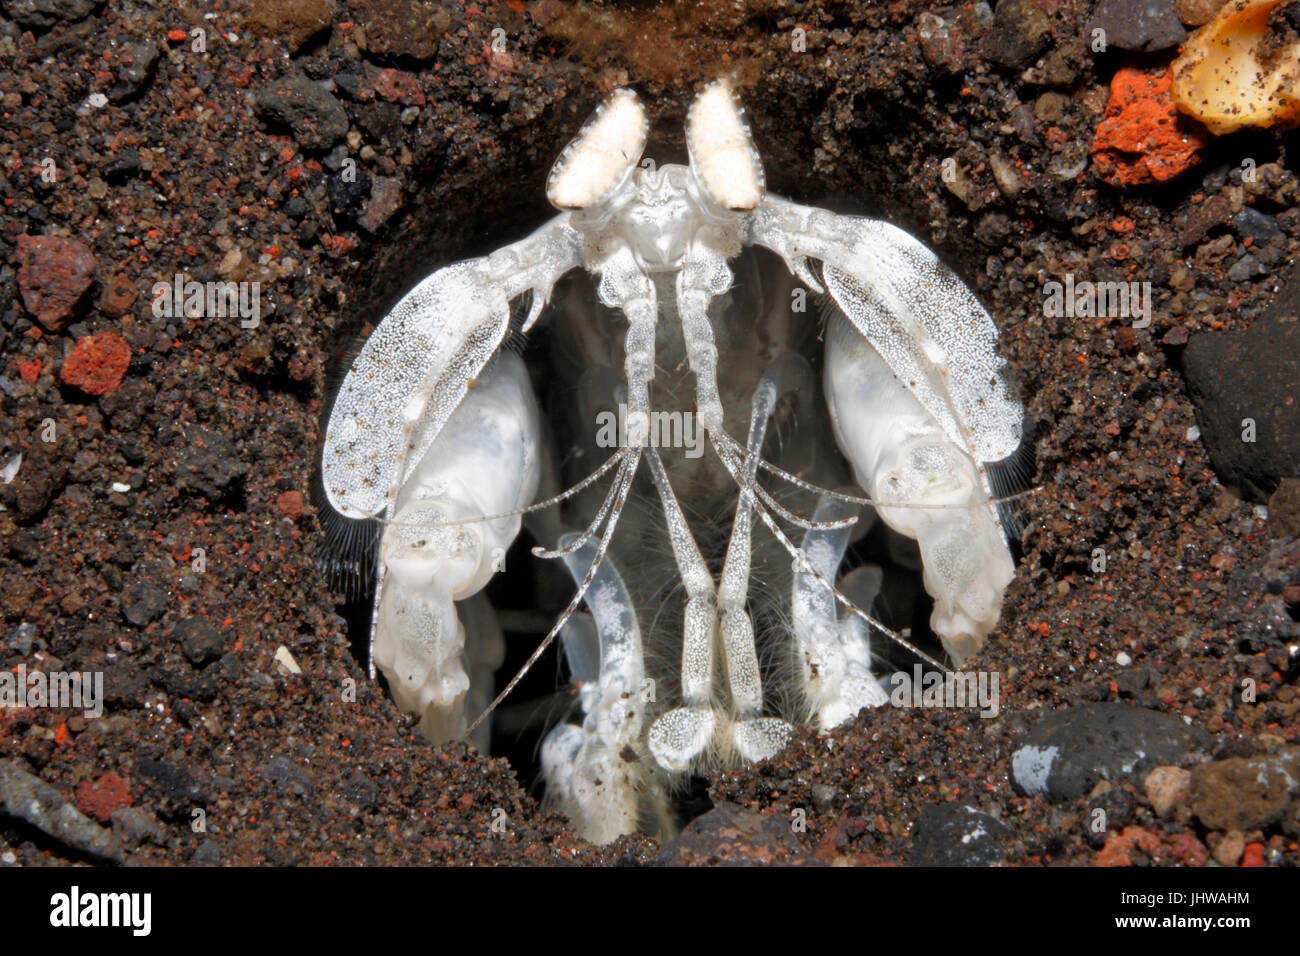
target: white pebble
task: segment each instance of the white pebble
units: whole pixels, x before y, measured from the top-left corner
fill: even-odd
[[[1023,791],[1030,796],[1046,794],[1048,778],[1054,761],[1059,753],[1059,748],[1055,746],[1041,748],[1031,745],[1025,745],[1012,754],[1012,769],[1013,777]]]
[[[90,107],[97,109],[104,107],[108,102],[107,98],[104,94],[96,92],[89,95],[87,102]]]
[[[1194,442],[1200,439],[1201,432],[1199,426],[1194,424],[1187,429],[1185,438],[1189,442]]]
[[[131,491],[131,486],[128,484],[120,482],[114,482],[111,486],[111,491],[118,493],[125,493]]]
[[[1121,666],[1129,666],[1132,662],[1131,656],[1125,652],[1121,652],[1117,655],[1116,662]]]
[[[22,454],[20,451],[2,467],[0,467],[0,483],[7,485],[10,484],[20,469],[22,462]]]
[[[274,661],[283,672],[289,674],[302,674],[301,669],[292,654],[286,646],[282,645],[278,647],[274,657]]]

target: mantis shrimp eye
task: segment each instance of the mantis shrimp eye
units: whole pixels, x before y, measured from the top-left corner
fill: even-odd
[[[736,106],[733,93],[726,83],[719,81],[708,85],[696,99],[687,117],[687,143],[693,171],[709,197],[721,208],[735,212],[754,210],[763,201],[765,179],[761,161],[741,112]]]
[[[618,90],[602,106],[561,154],[554,165],[547,183],[547,197],[553,205],[562,210],[580,210],[602,203],[625,181],[639,160],[644,149],[648,132],[648,121],[635,93],[629,90]]]

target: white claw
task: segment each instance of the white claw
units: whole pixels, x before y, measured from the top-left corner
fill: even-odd
[[[887,362],[845,319],[834,318],[827,333],[825,389],[838,443],[853,466],[859,484],[869,492],[883,521],[899,532],[916,539],[921,550],[924,585],[935,602],[931,625],[957,664],[976,652],[999,619],[1003,591],[1014,575],[1014,566],[997,514],[979,467],[965,450],[949,440],[937,421],[898,380]]]
[[[648,123],[644,110],[634,92],[621,88],[605,101],[555,163],[547,185],[547,195],[552,204],[563,210],[587,209],[607,199],[627,177],[639,160],[646,143]]]
[[[385,529],[379,552],[385,572],[378,596],[374,661],[384,674],[401,709],[422,713],[427,734],[438,742],[458,736],[467,728],[466,695],[471,685],[465,666],[493,660],[498,640],[484,623],[476,628],[482,639],[467,657],[466,632],[454,604],[478,593],[499,567],[522,522],[518,516],[489,521],[471,520],[479,516],[512,511],[531,501],[537,491],[539,418],[523,362],[511,352],[502,355],[453,413],[398,496],[396,511]]]
[[[686,135],[691,166],[697,181],[716,204],[725,210],[736,212],[755,209],[764,200],[765,184],[761,161],[740,107],[729,85],[721,80],[707,85],[697,96],[688,114]]]

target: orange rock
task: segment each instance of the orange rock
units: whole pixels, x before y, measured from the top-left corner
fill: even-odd
[[[1197,123],[1179,113],[1171,96],[1171,75],[1167,70],[1158,72],[1126,67],[1117,72],[1111,81],[1111,96],[1103,119],[1097,129],[1092,148],[1095,170],[1104,181],[1117,186],[1131,186],[1170,180],[1198,163],[1198,154],[1209,142],[1209,134]]]
[[[1161,845],[1160,839],[1154,834],[1138,826],[1128,826],[1120,833],[1113,833],[1108,837],[1105,845],[1097,856],[1096,865],[1110,867],[1132,865],[1131,851],[1136,846],[1148,854],[1154,853]]]
[[[131,354],[130,346],[116,333],[106,332],[79,338],[72,353],[64,362],[60,372],[60,377],[64,384],[75,386],[90,395],[102,395],[112,391],[120,385],[129,365]]]
[[[1261,867],[1265,865],[1264,854],[1264,846],[1260,843],[1253,843],[1246,846],[1240,865],[1243,867]]]

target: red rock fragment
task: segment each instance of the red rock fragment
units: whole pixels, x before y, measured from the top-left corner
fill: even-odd
[[[296,520],[304,514],[304,500],[301,492],[294,490],[282,492],[276,499],[276,505],[279,512],[285,517]]]
[[[61,330],[71,317],[75,306],[92,284],[96,265],[92,252],[85,244],[74,238],[23,234],[17,238],[18,281],[24,305],[43,327],[52,332]]]
[[[125,315],[130,309],[138,297],[138,292],[128,276],[119,273],[111,278],[105,288],[100,299],[100,308],[105,314],[115,318]]]
[[[130,346],[118,334],[107,332],[79,338],[72,353],[64,362],[60,372],[60,377],[64,384],[75,386],[90,395],[104,395],[114,390],[120,385],[129,365],[131,354]]]
[[[1261,867],[1265,865],[1264,854],[1264,847],[1262,843],[1252,843],[1247,845],[1243,854],[1240,864],[1243,867]]]
[[[386,68],[378,72],[373,79],[373,87],[376,94],[389,103],[400,102],[404,105],[424,106],[427,102],[414,77],[409,74],[393,68]]]
[[[42,370],[42,362],[38,360],[33,362],[19,363],[18,367],[20,374],[24,381],[31,383],[36,382]]]
[[[1171,76],[1168,70],[1157,72],[1127,67],[1117,71],[1111,82],[1111,96],[1102,121],[1098,126],[1092,147],[1094,167],[1102,179],[1114,186],[1129,186],[1168,181],[1196,164],[1210,137],[1204,127],[1178,112],[1170,93]]]
[[[108,772],[95,781],[88,779],[81,781],[76,790],[76,804],[83,813],[105,824],[109,823],[111,815],[117,810],[132,805],[129,788],[119,775]]]
[[[1132,851],[1135,847],[1150,855],[1161,846],[1159,838],[1149,831],[1138,826],[1128,826],[1120,833],[1111,833],[1096,860],[1096,865],[1108,867],[1133,865]]]
[[[1174,860],[1181,865],[1197,867],[1206,865],[1209,858],[1209,853],[1206,847],[1192,832],[1188,831],[1179,836],[1175,841],[1173,847]]]

